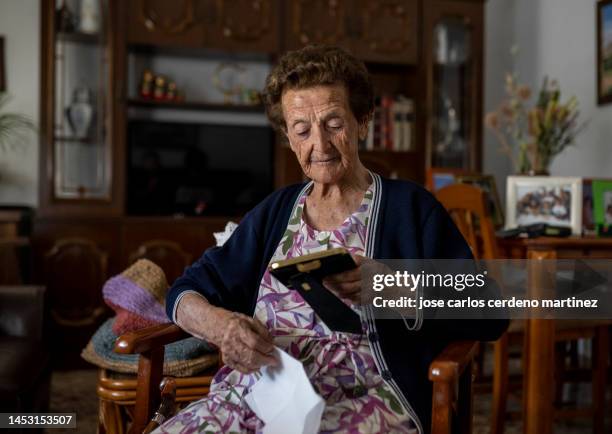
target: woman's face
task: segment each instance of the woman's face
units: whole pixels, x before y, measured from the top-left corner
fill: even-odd
[[[316,182],[326,184],[335,184],[351,174],[359,164],[358,151],[358,139],[365,139],[367,132],[367,124],[359,125],[349,106],[347,91],[342,84],[317,86],[303,89],[288,90],[283,93],[281,103],[286,126],[286,132],[291,148],[295,153],[306,176]]]

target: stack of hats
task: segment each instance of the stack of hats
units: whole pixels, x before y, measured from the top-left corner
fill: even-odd
[[[109,279],[103,287],[103,297],[108,306],[116,312],[116,316],[106,321],[95,333],[81,354],[85,360],[100,367],[123,373],[136,373],[138,368],[138,355],[117,354],[113,350],[116,339],[122,334],[146,327],[170,322],[165,312],[165,300],[168,284],[163,270],[151,261],[144,259],[140,259],[122,273]],[[189,376],[217,364],[217,356],[214,349],[208,343],[192,337],[165,346],[164,375]]]
[[[168,288],[168,284],[163,269],[147,259],[140,259],[122,273],[109,279],[103,287],[103,296],[105,303],[116,312],[116,317],[112,328],[114,333],[118,335],[146,327],[170,322],[165,311],[165,298]]]

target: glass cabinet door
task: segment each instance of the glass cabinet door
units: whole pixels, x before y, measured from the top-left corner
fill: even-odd
[[[55,0],[54,67],[53,114],[52,190],[54,199],[89,199],[110,200],[110,164],[111,152],[108,127],[110,111],[108,31],[107,0]]]
[[[438,8],[434,7],[430,19],[428,52],[430,85],[429,100],[430,113],[428,137],[428,166],[477,170],[480,165],[481,112],[482,108],[481,71],[482,41],[476,39],[476,35],[481,35],[475,26],[482,24],[478,9],[474,9],[474,3],[446,2],[433,2]]]

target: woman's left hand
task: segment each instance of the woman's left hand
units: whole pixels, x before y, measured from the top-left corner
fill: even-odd
[[[355,269],[354,269],[328,276],[322,280],[324,286],[335,294],[340,298],[353,304],[362,304],[361,284],[363,267],[362,266],[367,263],[374,260],[358,255],[351,255],[357,266]]]

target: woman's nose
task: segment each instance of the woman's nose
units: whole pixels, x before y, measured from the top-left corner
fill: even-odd
[[[311,138],[314,150],[321,152],[325,151],[332,147],[331,143],[330,138],[325,129],[325,128],[319,127],[313,128]]]

